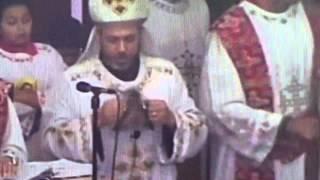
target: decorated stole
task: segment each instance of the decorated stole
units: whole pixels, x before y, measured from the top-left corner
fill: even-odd
[[[9,116],[8,98],[8,93],[7,91],[8,83],[5,82],[0,79],[0,146],[1,146],[5,132]]]
[[[273,97],[274,97],[272,89],[270,73],[268,70],[264,53],[257,34],[249,18],[241,7],[235,6],[228,11],[224,16],[216,21],[211,30],[217,32],[222,41],[224,46],[233,62],[233,63],[236,68],[242,85],[243,91],[245,94],[247,105],[253,108],[272,112],[274,111],[273,104]],[[272,156],[266,160],[264,164],[259,165],[239,154],[237,155],[236,162],[236,169],[235,180],[247,180],[251,179],[264,180],[275,180],[273,169],[272,160],[275,159],[279,159],[285,161],[291,161],[305,151],[303,150],[299,150],[295,152],[291,149],[288,151],[287,143],[288,137],[285,137],[283,141],[276,142],[272,151]]]

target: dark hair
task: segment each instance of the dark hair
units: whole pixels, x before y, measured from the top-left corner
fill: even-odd
[[[82,35],[83,31],[83,27],[81,23],[78,20],[71,17],[66,17],[64,18],[56,18],[52,21],[50,25],[50,29],[48,33],[49,44],[53,45],[56,48],[79,48],[79,49],[84,46],[84,41]]]
[[[3,12],[8,8],[12,6],[19,5],[23,5],[27,6],[27,7],[30,11],[30,6],[31,8],[29,0],[0,0],[0,20],[2,20]]]

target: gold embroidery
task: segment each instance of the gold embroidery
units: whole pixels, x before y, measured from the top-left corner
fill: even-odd
[[[103,0],[104,4],[113,10],[113,12],[120,16],[127,12],[130,7],[129,6],[133,5],[135,1],[136,0]]]
[[[153,167],[155,163],[152,161],[148,161],[146,160],[142,162],[143,166],[140,168],[144,171],[151,171],[151,170]]]
[[[129,171],[129,167],[128,163],[122,162],[120,162],[120,163],[116,165],[115,170],[119,172],[120,174],[127,173],[125,172]]]
[[[97,79],[101,81],[102,79],[102,75],[98,70],[94,70],[96,71],[93,71],[93,76],[94,74],[97,78]]]
[[[102,74],[98,71],[96,70],[92,72],[90,71],[75,73],[71,75],[71,81],[76,81],[82,78],[87,77],[91,75],[92,75],[98,79],[100,82],[102,79]]]
[[[191,129],[192,133],[193,131],[196,137],[199,136],[200,132],[200,129],[202,125],[201,123],[196,125],[195,125],[191,123],[189,123],[190,131]]]
[[[58,138],[57,136],[58,140],[58,145],[60,148],[64,147],[65,143],[65,142],[63,138],[62,132],[61,131],[57,131],[57,134]]]
[[[74,132],[69,130],[65,130],[64,133],[64,135],[68,138],[69,138],[74,135]]]
[[[45,134],[50,133],[56,133],[57,132],[56,128],[52,127],[49,127]]]
[[[88,132],[88,126],[86,122],[86,119],[84,118],[80,118],[80,130],[82,142],[82,153],[83,151],[87,159],[91,159],[91,157],[89,147],[90,146],[89,142],[90,142],[89,140],[87,130]]]
[[[124,153],[121,153],[121,162],[118,162],[116,166],[116,170],[119,176],[125,177],[128,179],[142,178],[145,179],[151,175],[152,168],[154,167],[155,163],[153,160],[154,156],[155,148],[152,144],[150,147],[147,146],[143,148],[135,143],[132,147],[127,150],[126,149]]]
[[[100,80],[102,79],[102,75],[100,71],[98,69],[97,71],[100,61],[98,60],[92,59],[75,66],[74,66],[67,71],[67,73],[72,81],[75,81],[82,78],[86,77],[92,77],[92,76]]]
[[[148,72],[151,73],[152,73],[153,69],[154,70],[160,73],[168,74],[169,75],[173,75],[173,69],[168,67],[158,66],[152,66],[148,68]]]

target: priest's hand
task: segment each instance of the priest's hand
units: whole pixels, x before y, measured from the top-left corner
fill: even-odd
[[[304,113],[302,114],[297,116],[291,119],[287,122],[286,130],[289,132],[293,133],[300,136],[307,140],[311,141],[319,139],[320,135],[320,122],[319,117],[316,116],[310,113]]]
[[[147,103],[148,115],[153,124],[158,125],[166,125],[170,127],[175,128],[176,126],[176,122],[175,117],[172,111],[170,110],[165,101],[161,100],[150,100],[145,103]]]
[[[12,178],[17,176],[18,170],[18,165],[14,164],[13,164],[12,160],[8,157],[1,157],[0,160],[0,177]]]
[[[112,128],[116,125],[118,118],[118,103],[117,99],[113,99],[105,102],[103,104],[99,111],[98,125],[99,127],[103,127],[108,126],[108,127]],[[127,109],[127,105],[125,101],[121,100],[120,99],[120,104],[119,119],[121,119],[126,111]]]

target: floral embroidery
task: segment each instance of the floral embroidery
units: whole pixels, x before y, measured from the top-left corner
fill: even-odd
[[[19,63],[28,62],[32,61],[34,56],[24,53],[13,53],[15,54],[9,53],[4,52],[6,51],[0,50],[0,57],[4,59],[6,59],[10,61]],[[37,44],[35,45],[38,52],[40,51],[44,51],[48,53],[51,53],[52,51],[52,49],[48,46],[44,44]]]
[[[90,148],[90,142],[89,138],[88,131],[89,128],[85,118],[80,118],[80,128],[82,143],[82,153],[83,151],[87,159],[91,159],[90,151],[89,146]]]
[[[128,179],[147,179],[151,177],[151,173],[155,163],[153,160],[153,152],[155,152],[155,147],[152,145],[148,146],[144,146],[144,147],[135,143],[133,143],[132,147],[128,148],[125,152],[121,154],[121,160],[117,163],[115,168],[117,172],[117,177],[122,177]]]

